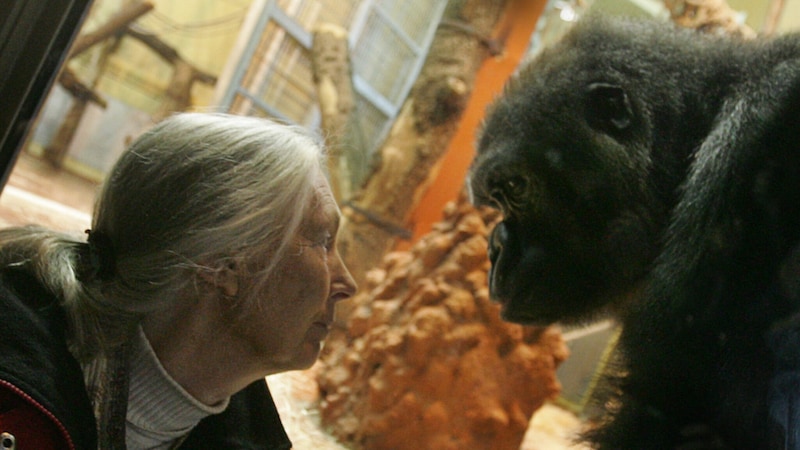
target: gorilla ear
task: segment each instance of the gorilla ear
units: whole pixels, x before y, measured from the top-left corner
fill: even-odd
[[[633,117],[633,112],[627,94],[620,86],[600,82],[590,84],[587,89],[587,108],[586,112],[589,123],[596,127],[608,132],[618,132],[626,129],[631,125]]]

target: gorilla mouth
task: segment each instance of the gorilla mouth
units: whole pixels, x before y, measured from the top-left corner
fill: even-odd
[[[546,253],[543,247],[538,245],[522,245],[519,239],[520,233],[513,229],[515,225],[506,220],[497,224],[490,234],[488,251],[491,264],[489,271],[489,290],[491,299],[503,306],[502,315],[505,320],[528,322],[535,319],[528,317],[520,317],[520,315],[529,316],[524,312],[529,310],[530,297],[535,283],[541,280],[544,275],[544,269],[546,261]]]
[[[591,254],[573,252],[558,233],[562,230],[543,222],[522,221],[514,217],[508,217],[495,226],[488,237],[488,253],[491,264],[488,274],[488,286],[491,300],[501,305],[501,318],[506,321],[527,325],[544,326],[559,322],[572,323],[601,307],[608,297],[608,282],[613,280],[613,269]]]
[[[489,287],[490,295],[493,300],[502,304],[506,304],[511,299],[506,295],[502,295],[507,293],[509,283],[508,278],[514,275],[513,267],[506,267],[510,258],[507,255],[514,246],[509,241],[510,235],[506,221],[502,221],[495,226],[490,235],[488,252],[491,265],[489,272]],[[504,255],[504,249],[507,253]]]

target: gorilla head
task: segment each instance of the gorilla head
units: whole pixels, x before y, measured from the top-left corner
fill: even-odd
[[[605,26],[600,18],[592,18],[577,26],[566,38],[523,67],[489,111],[478,144],[478,153],[470,170],[469,183],[474,203],[500,208],[505,218],[490,235],[490,289],[492,297],[503,304],[502,315],[508,321],[536,324],[579,321],[624,304],[639,287],[659,249],[659,239],[686,165],[686,156],[708,128],[710,120],[692,113],[698,105],[688,105],[689,98],[674,93],[693,89],[692,81],[683,78],[681,62],[667,63],[674,56],[670,51],[658,52],[650,48],[666,27],[626,23],[623,28]],[[680,40],[697,39],[689,34],[676,36]],[[687,45],[688,52],[699,45]]]

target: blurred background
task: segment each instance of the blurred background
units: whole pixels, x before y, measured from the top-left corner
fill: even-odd
[[[6,99],[19,99],[20,108],[0,115],[6,182],[0,197],[0,224],[9,225],[37,223],[80,235],[89,226],[94,194],[118,156],[129,142],[159,119],[178,111],[214,111],[265,117],[318,129],[332,151],[331,178],[346,221],[344,239],[360,239],[366,244],[346,256],[364,287],[380,288],[380,276],[391,276],[385,257],[405,251],[410,261],[424,253],[425,238],[446,228],[441,222],[461,220],[450,208],[462,204],[464,177],[473,154],[472,144],[485,110],[520,64],[554,41],[591,9],[617,15],[649,16],[686,25],[765,35],[785,33],[800,29],[800,0],[659,1],[651,0],[249,0],[103,0],[66,2],[56,8],[44,1],[12,0],[0,15],[0,91]],[[580,329],[555,329],[569,357],[548,353],[558,386],[534,400],[514,449],[566,448],[592,408],[588,401],[612,351],[617,330],[612,322],[603,321]],[[351,427],[343,432],[340,419],[322,417],[327,395],[317,386],[321,370],[330,369],[330,361],[309,371],[275,376],[268,379],[297,448],[369,448]],[[358,302],[338,319],[346,335]],[[331,345],[354,346],[353,336],[333,339]],[[39,49],[39,54],[21,52],[25,45]],[[369,304],[369,291],[358,301]]]

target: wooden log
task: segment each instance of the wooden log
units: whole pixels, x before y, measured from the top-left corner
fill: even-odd
[[[747,39],[755,37],[756,33],[746,25],[738,20],[736,12],[723,0],[663,0],[673,21],[680,26],[696,29],[706,32],[730,34],[736,35]]]
[[[367,271],[377,266],[381,258],[395,244],[399,231],[406,227],[409,216],[418,203],[421,196],[438,173],[441,160],[456,129],[471,93],[477,71],[483,62],[491,53],[486,43],[509,2],[505,0],[454,0],[449,2],[442,19],[450,23],[456,21],[463,22],[472,32],[466,33],[454,26],[439,27],[422,70],[392,127],[386,140],[378,155],[374,170],[350,202],[342,206],[343,218],[340,234],[340,249],[344,259],[357,282],[363,282]],[[343,317],[348,314],[347,308],[340,308]]]
[[[181,59],[180,55],[175,49],[155,35],[137,31],[131,28],[127,28],[125,31],[128,35],[140,41],[152,50],[167,62],[172,64]]]
[[[133,22],[154,8],[153,4],[147,0],[142,2],[128,5],[121,10],[121,11],[95,30],[91,32],[77,37],[70,51],[68,58],[73,58],[94,45],[122,32]]]
[[[216,76],[195,67],[180,56],[179,52],[156,35],[143,33],[129,28],[125,32],[130,36],[140,41],[174,67],[173,74],[165,94],[165,100],[154,115],[154,120],[159,120],[173,113],[186,110],[191,104],[191,87],[197,81],[213,85],[217,80]]]
[[[91,87],[80,81],[72,70],[67,67],[64,67],[59,75],[59,82],[73,97],[73,98],[86,100],[96,104],[102,108],[107,108],[107,101],[97,92]]]
[[[106,101],[93,90],[98,84],[103,74],[107,58],[118,49],[120,39],[116,36],[109,44],[102,48],[98,63],[98,68],[89,86],[80,82],[71,70],[65,67],[59,77],[59,82],[73,94],[73,103],[61,123],[53,139],[44,149],[44,159],[56,168],[61,168],[81,120],[90,101],[97,103],[103,108],[107,106]]]
[[[191,89],[195,79],[196,70],[190,64],[178,58],[173,65],[174,69],[172,77],[165,93],[165,98],[158,110],[154,115],[154,120],[158,121],[168,116],[173,113],[184,111],[191,105]]]
[[[351,125],[351,114],[355,106],[355,100],[350,57],[346,29],[334,24],[321,24],[313,33],[311,56],[313,79],[321,112],[321,126],[329,153],[328,163],[332,190],[336,199],[340,204],[352,195],[352,176],[348,162],[348,155],[344,150],[343,142],[347,139]]]
[[[767,36],[773,35],[776,31],[785,6],[785,0],[771,0],[768,9],[766,17],[765,17],[761,32]]]
[[[43,155],[45,160],[55,168],[61,168],[71,142],[74,136],[85,111],[88,101],[83,98],[77,96],[67,113],[64,117],[57,131],[50,144],[45,147]]]

